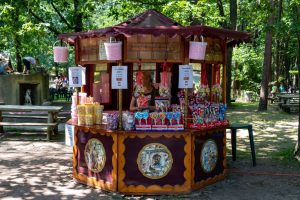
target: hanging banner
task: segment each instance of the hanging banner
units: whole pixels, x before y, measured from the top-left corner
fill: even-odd
[[[127,66],[112,66],[112,89],[126,89],[128,88],[127,73]]]
[[[193,88],[193,69],[191,65],[179,65],[179,88]]]
[[[70,67],[69,70],[69,87],[81,87],[82,85],[86,85],[86,68],[82,67]]]

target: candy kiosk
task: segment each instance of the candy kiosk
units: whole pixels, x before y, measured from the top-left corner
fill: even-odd
[[[75,127],[73,158],[73,176],[78,182],[109,191],[115,191],[127,194],[145,194],[186,193],[203,187],[224,179],[226,175],[226,137],[225,130],[229,123],[225,118],[226,106],[225,98],[226,50],[227,45],[235,45],[249,40],[249,35],[246,33],[214,28],[206,26],[182,26],[155,10],[149,10],[115,26],[91,31],[75,33],[68,33],[59,35],[59,39],[67,42],[75,47],[75,63],[85,69],[85,84],[81,89],[81,94],[72,96],[72,119],[67,123]],[[133,112],[129,110],[131,97],[136,95],[138,106],[148,107],[149,103],[148,95],[143,95],[141,78],[144,70],[152,74],[153,84],[157,90],[154,110],[138,110]]]

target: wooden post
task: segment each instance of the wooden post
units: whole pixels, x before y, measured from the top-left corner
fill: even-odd
[[[51,138],[51,133],[54,129],[56,127],[48,126],[47,129],[47,140],[49,141]],[[54,121],[54,119],[53,112],[48,112],[48,123],[53,123]]]
[[[215,67],[216,69],[216,64],[212,64],[211,69],[212,67],[211,76],[211,80],[210,95],[210,100],[211,102],[215,102],[215,98],[214,100],[215,97],[212,92],[212,86],[217,83],[216,82],[215,79],[216,81],[216,76],[215,69],[216,71]]]
[[[223,103],[226,104],[226,64],[224,63],[222,67],[223,67],[222,77],[223,87]]]
[[[227,55],[227,46],[226,41],[225,41],[222,46],[223,46],[223,63],[222,68],[223,66],[222,75],[223,93],[223,102],[224,104],[228,103],[226,101],[226,92],[227,88],[226,83],[226,71]]]
[[[188,113],[188,88],[185,88],[184,91],[185,95],[185,99],[184,114],[184,124],[186,130],[187,127]]]
[[[80,104],[79,101],[79,91],[78,93],[79,89],[79,88],[76,87],[75,91],[76,89],[76,104],[79,105]]]
[[[0,122],[4,121],[3,120],[2,115],[2,111],[0,111]],[[3,126],[0,126],[0,133],[4,133]]]
[[[119,89],[118,92],[118,100],[119,102],[118,101],[119,113],[119,130],[122,130],[122,89]],[[119,62],[119,66],[121,66],[121,64],[123,63]]]

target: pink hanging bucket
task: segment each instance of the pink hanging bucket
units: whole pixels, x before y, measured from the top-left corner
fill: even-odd
[[[203,38],[202,37],[202,42],[192,41],[190,41],[189,46],[189,58],[191,59],[200,60],[204,60],[205,56],[205,55],[207,44],[206,42],[203,42]]]
[[[107,60],[121,60],[122,58],[122,42],[117,42],[119,41],[112,42],[110,37],[110,42],[108,43],[104,43],[106,53],[107,57]]]
[[[59,41],[55,42],[53,47],[54,57],[54,62],[60,63],[64,63],[68,62],[68,45],[65,41],[66,46],[55,46],[55,44]]]

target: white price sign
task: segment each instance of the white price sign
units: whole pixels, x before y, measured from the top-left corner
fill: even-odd
[[[179,65],[179,88],[193,88],[193,69],[191,65]]]
[[[69,70],[69,87],[81,87],[81,86],[86,84],[86,80],[85,76],[86,68],[82,67],[70,67]]]
[[[128,88],[127,73],[127,66],[112,66],[112,89],[126,89]]]

